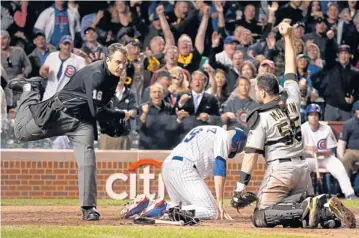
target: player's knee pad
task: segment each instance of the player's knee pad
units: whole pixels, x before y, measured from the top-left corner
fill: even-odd
[[[257,227],[274,227],[277,225],[282,225],[285,227],[301,227],[301,219],[303,211],[300,203],[293,202],[291,203],[280,203],[268,208],[260,210],[255,210],[253,218],[253,224]]]
[[[257,209],[257,207],[254,211],[254,213],[252,219],[252,223],[253,223],[255,227],[273,227],[276,225],[271,225],[266,223],[265,214],[266,209]]]

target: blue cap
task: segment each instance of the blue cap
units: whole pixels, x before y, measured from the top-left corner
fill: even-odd
[[[230,152],[228,156],[228,158],[234,158],[236,154],[242,152],[246,143],[247,137],[247,136],[243,130],[239,128],[235,128],[235,133],[233,137],[232,136]]]
[[[357,100],[353,105],[353,109],[354,111],[359,110],[359,100]]]
[[[239,40],[237,38],[233,36],[227,36],[224,41],[224,44],[228,44],[235,43],[240,44]]]
[[[311,104],[307,106],[306,109],[306,113],[307,115],[312,112],[320,113],[318,114],[321,115],[321,109],[319,105],[317,104]]]
[[[71,36],[69,35],[66,35],[62,36],[60,40],[60,44],[64,44],[67,43],[73,44],[73,41]]]

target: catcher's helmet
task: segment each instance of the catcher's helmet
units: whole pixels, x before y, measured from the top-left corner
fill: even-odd
[[[319,105],[317,104],[311,104],[307,106],[306,109],[306,115],[307,115],[312,112],[317,112],[319,115],[320,118],[321,114],[321,109]]]
[[[234,128],[235,132],[234,136],[232,137],[231,142],[230,152],[228,156],[228,158],[234,158],[234,156],[242,151],[246,143],[247,137],[247,136],[243,130],[239,128]]]

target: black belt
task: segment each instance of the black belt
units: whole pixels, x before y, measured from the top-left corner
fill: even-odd
[[[183,157],[179,156],[175,156],[171,158],[173,159],[171,160],[174,160],[183,161]],[[193,165],[194,168],[197,169],[196,166],[197,165]]]
[[[270,162],[269,163],[273,162],[277,160],[278,160],[279,163],[290,162],[297,159],[298,157],[294,157],[296,158],[291,159],[293,158],[279,158],[275,160]],[[303,160],[303,157],[301,156],[299,156],[299,159],[302,160]]]

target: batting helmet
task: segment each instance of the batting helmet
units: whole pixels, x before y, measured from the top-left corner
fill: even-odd
[[[317,112],[319,115],[320,117],[321,113],[321,109],[319,105],[317,104],[311,104],[307,106],[306,109],[306,115],[307,115],[312,112]]]
[[[247,136],[243,130],[239,128],[235,128],[235,133],[231,140],[231,145],[230,152],[228,158],[234,158],[236,154],[241,152],[246,144]]]

